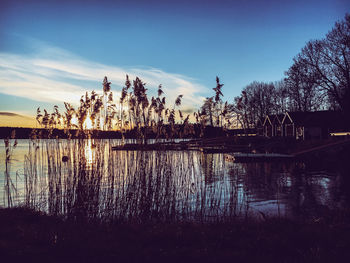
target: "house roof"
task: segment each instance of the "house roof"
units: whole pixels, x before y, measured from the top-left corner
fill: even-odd
[[[307,127],[326,127],[324,126],[331,127],[341,127],[342,125],[343,119],[341,113],[338,111],[317,111],[315,112],[288,112],[286,113],[284,118],[283,119],[283,123],[287,122],[287,118],[289,118],[291,122],[297,125],[301,125]]]
[[[275,124],[277,122],[279,124],[281,124],[284,116],[286,115],[284,114],[269,114],[271,115],[266,115],[265,120],[264,119],[263,125],[264,125],[268,124],[266,122],[268,121],[270,124],[271,125]]]
[[[266,115],[265,119],[264,120],[263,125],[264,127],[267,123],[268,120],[268,124],[269,122],[271,126],[272,124],[272,122],[269,115]]]
[[[276,115],[272,115],[274,116],[272,120],[272,124],[273,123],[281,124],[285,115],[286,114],[278,114]]]
[[[272,124],[272,122],[275,115],[269,114],[270,115],[266,115],[263,125],[264,126],[269,123],[271,126]]]

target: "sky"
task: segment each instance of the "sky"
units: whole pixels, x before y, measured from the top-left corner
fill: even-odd
[[[284,77],[284,73],[292,64],[293,58],[309,40],[323,38],[336,22],[344,18],[346,12],[350,12],[350,1],[336,0],[301,1],[297,0],[273,0],[269,1],[255,0],[227,1],[222,0],[182,1],[153,0],[103,1],[88,0],[82,1],[48,0],[44,1],[18,0],[0,0],[0,126],[35,126],[35,121],[31,117],[35,115],[37,107],[51,109],[56,104],[63,110],[63,101],[77,104],[81,95],[88,91],[101,91],[103,78],[107,76],[112,83],[112,89],[117,97],[124,84],[126,73],[133,79],[138,76],[145,82],[150,96],[154,94],[161,83],[168,101],[173,101],[179,93],[184,95],[182,110],[189,112],[198,109],[206,96],[212,96],[215,85],[215,77],[219,76],[223,86],[224,100],[232,102],[245,86],[254,81],[278,81]]]

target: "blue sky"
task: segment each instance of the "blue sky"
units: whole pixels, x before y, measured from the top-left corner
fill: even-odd
[[[147,84],[151,96],[159,84],[163,84],[167,96],[172,100],[178,94],[184,94],[184,108],[189,110],[200,106],[202,99],[212,94],[212,89],[215,85],[215,77],[219,76],[224,85],[224,99],[230,101],[239,94],[242,88],[253,81],[277,81],[284,77],[284,73],[292,63],[292,59],[309,40],[323,38],[337,20],[343,19],[346,12],[350,12],[350,1],[333,0],[325,1],[257,1],[165,1],[73,1],[2,1],[0,3],[0,111],[13,112],[34,116],[37,106],[48,107],[57,104],[62,107],[62,101],[78,102],[79,97],[86,90],[100,90],[103,77],[108,76],[115,92],[120,91],[126,74],[141,77]]]

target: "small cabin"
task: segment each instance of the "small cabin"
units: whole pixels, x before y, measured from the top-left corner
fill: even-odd
[[[266,115],[266,116],[263,123],[263,133],[265,137],[272,137],[273,135],[273,128],[272,119],[270,115]]]
[[[283,133],[285,137],[294,137],[298,139],[302,136],[303,133],[304,121],[307,114],[306,112],[287,112],[284,117],[282,121],[283,125]]]
[[[283,124],[282,122],[285,115],[283,114],[276,114],[278,115],[274,115],[272,119],[273,135],[275,137],[282,137],[283,135]]]
[[[267,115],[263,123],[263,135],[266,137],[279,137],[283,136],[283,123],[282,123],[284,116],[284,114],[279,114],[277,115]]]

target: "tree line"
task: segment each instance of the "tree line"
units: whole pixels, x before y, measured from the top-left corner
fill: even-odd
[[[255,127],[259,121],[269,114],[282,114],[288,111],[305,111],[303,112],[322,110],[338,110],[342,112],[346,121],[350,122],[350,14],[346,14],[344,19],[335,23],[334,27],[326,35],[323,39],[309,41],[293,59],[293,63],[285,73],[285,78],[277,82],[256,82],[256,80],[242,89],[240,96],[235,97],[233,103],[229,105],[229,111],[234,113],[236,124],[244,128]]]

